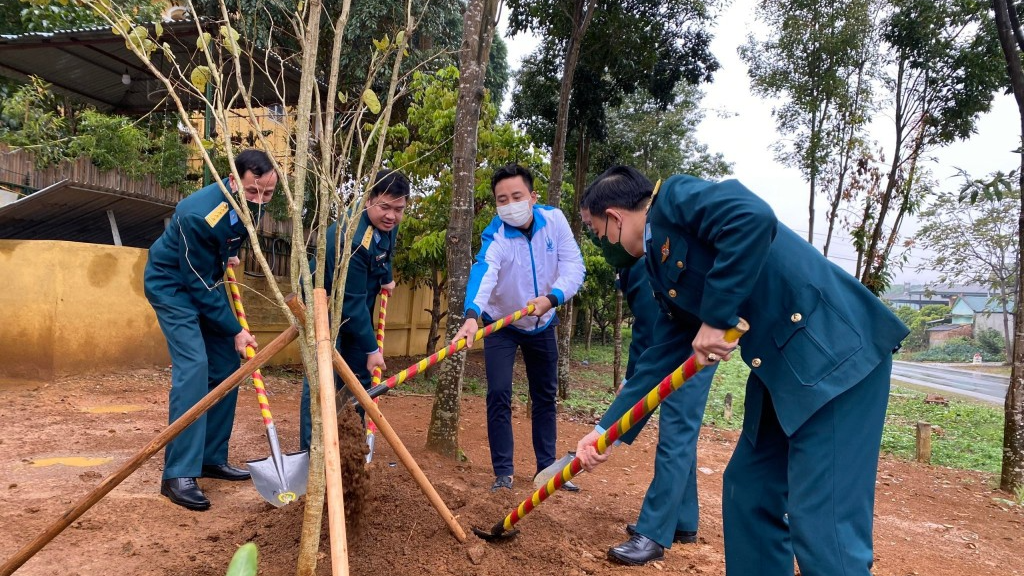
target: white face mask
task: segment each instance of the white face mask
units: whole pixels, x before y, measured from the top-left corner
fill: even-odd
[[[497,207],[497,213],[500,219],[505,223],[514,227],[521,228],[525,226],[530,222],[532,215],[532,207],[528,199],[516,202],[513,202],[506,205]]]

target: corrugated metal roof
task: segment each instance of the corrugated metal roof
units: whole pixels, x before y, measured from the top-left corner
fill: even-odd
[[[174,203],[139,194],[125,192],[88,185],[84,185],[65,180],[0,208],[0,239],[61,240],[110,245],[114,243],[108,211],[113,213],[122,245],[148,249],[164,230],[164,220],[173,214]]]
[[[126,46],[123,38],[114,34],[108,26],[76,30],[45,33],[29,33],[18,35],[0,35],[0,75],[24,81],[31,75],[39,77],[53,85],[54,90],[94,105],[100,110],[126,114],[143,114],[158,108],[173,109],[173,103],[165,98],[166,88]],[[243,58],[242,80],[251,90],[255,106],[267,106],[282,103],[270,79],[284,84],[280,92],[290,98],[297,97],[300,74],[296,68],[282,61],[272,53],[267,53],[268,58],[258,58],[257,66],[268,68],[253,72],[251,62]],[[163,34],[157,43],[169,45],[179,66],[183,67],[186,81],[194,63],[202,62],[195,43],[201,31],[194,21],[163,23]],[[186,108],[195,110],[204,109],[204,102],[190,90],[179,90]],[[166,74],[172,73],[173,65],[160,49],[152,55],[154,65]],[[228,63],[222,73],[228,80],[227,90],[235,91],[233,66]],[[127,73],[131,81],[126,85],[121,77]],[[155,25],[149,25],[151,34],[155,34]],[[216,27],[216,23],[201,22],[205,25]]]

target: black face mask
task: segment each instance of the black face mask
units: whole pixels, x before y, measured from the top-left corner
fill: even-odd
[[[640,258],[632,255],[625,249],[621,242],[622,230],[621,221],[619,224],[620,240],[614,243],[610,242],[607,235],[607,224],[606,227],[606,235],[600,238],[600,248],[604,257],[609,264],[615,268],[619,269],[626,268],[631,268]]]
[[[600,239],[594,231],[587,227],[585,231],[586,236],[590,240],[593,245],[599,249],[601,249],[602,244]]]
[[[264,209],[265,204],[261,203],[257,203],[246,200],[247,207],[252,215],[253,222],[258,224],[260,222]]]

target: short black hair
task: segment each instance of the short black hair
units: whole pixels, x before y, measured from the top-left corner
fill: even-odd
[[[533,177],[530,171],[526,168],[520,165],[514,163],[510,163],[496,170],[492,176],[491,181],[491,189],[493,194],[496,186],[500,181],[511,178],[522,177],[529,191],[533,192]]]
[[[238,154],[235,158],[235,167],[238,173],[239,177],[244,177],[246,172],[251,172],[257,178],[275,170],[273,164],[269,156],[266,152],[255,149],[247,149]]]
[[[586,190],[579,206],[593,214],[601,215],[609,208],[623,208],[631,211],[636,209],[652,196],[654,186],[645,176],[631,166],[617,165],[608,169],[594,180]]]
[[[369,198],[375,198],[383,194],[396,198],[407,198],[410,194],[410,187],[409,182],[405,175],[399,171],[388,169],[379,169],[376,179],[370,191]]]

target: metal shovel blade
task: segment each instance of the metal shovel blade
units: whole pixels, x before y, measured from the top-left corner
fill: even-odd
[[[309,461],[308,451],[282,455],[279,467],[274,461],[273,456],[258,460],[248,461],[247,464],[254,486],[263,498],[276,507],[282,507],[296,500],[307,492]]]
[[[503,522],[499,522],[497,525],[488,530],[474,526],[471,528],[474,534],[486,541],[491,542],[495,542],[512,539],[519,533],[518,529],[505,530],[503,526]]]
[[[547,484],[550,479],[563,470],[566,466],[572,462],[576,455],[574,451],[570,451],[564,456],[539,472],[538,472],[533,481],[536,490]]]

